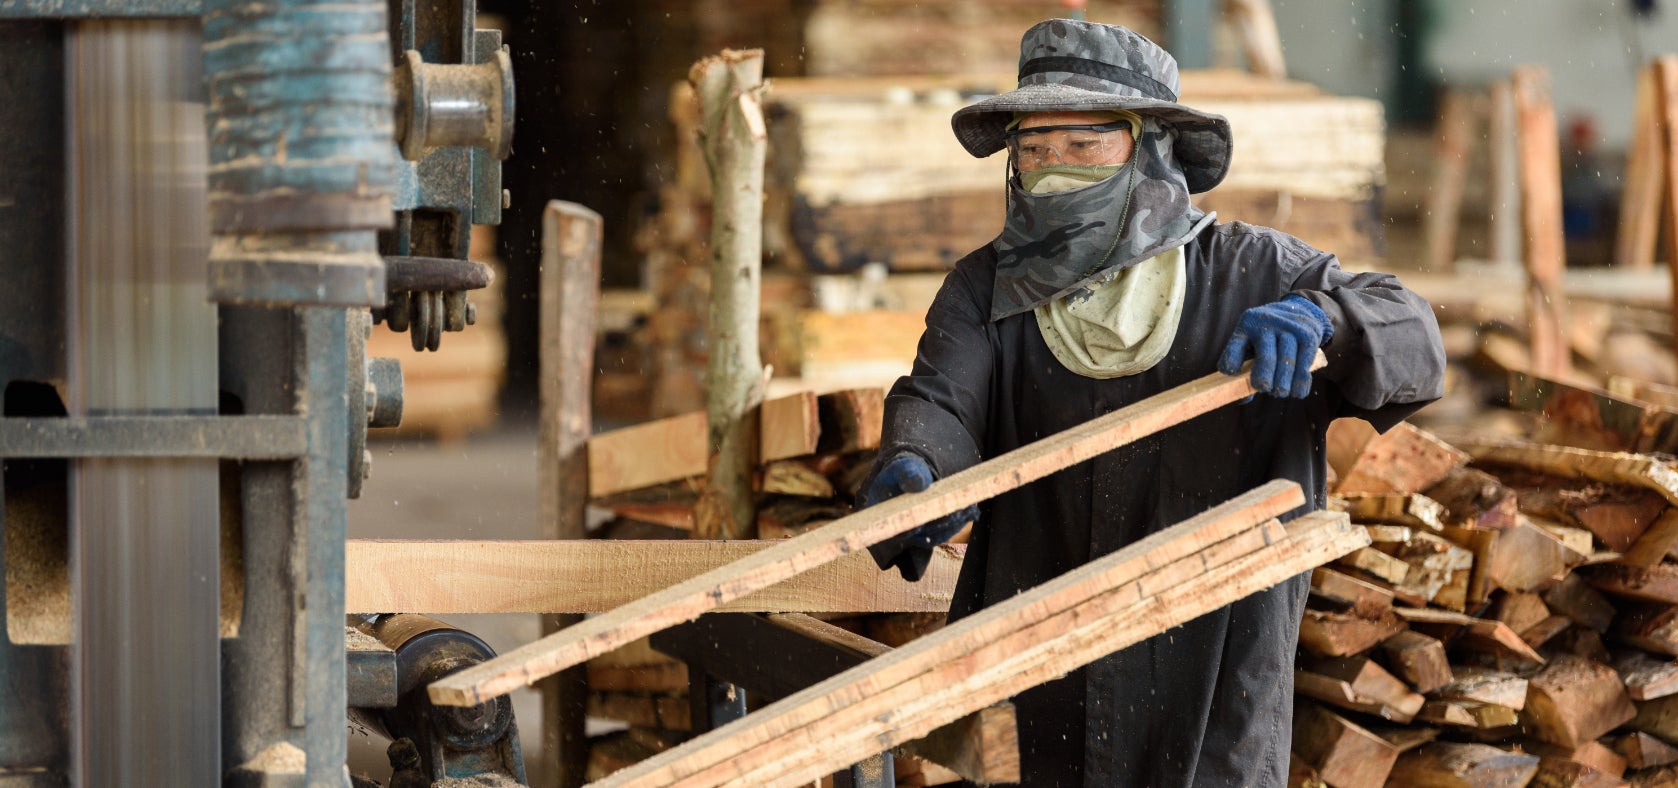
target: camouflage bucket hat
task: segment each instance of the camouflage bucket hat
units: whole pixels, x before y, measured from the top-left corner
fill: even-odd
[[[1183,168],[1191,194],[1208,191],[1222,181],[1228,169],[1232,145],[1227,119],[1177,104],[1179,86],[1178,67],[1173,57],[1152,41],[1124,27],[1057,18],[1035,25],[1022,36],[1018,89],[977,102],[956,112],[951,121],[956,137],[973,156],[982,158],[1004,149],[1004,132],[1016,112],[1130,110],[1168,123],[1175,135],[1175,158]]]

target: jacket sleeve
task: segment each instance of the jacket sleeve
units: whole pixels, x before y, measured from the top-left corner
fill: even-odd
[[[977,266],[959,266],[946,279],[928,311],[912,372],[894,385],[886,398],[882,440],[875,471],[889,458],[906,451],[921,455],[940,479],[976,464],[982,457],[984,426],[988,423],[994,355],[986,314],[989,298],[974,282]]]
[[[1362,417],[1382,432],[1443,394],[1445,358],[1436,317],[1427,301],[1404,287],[1395,276],[1381,273],[1350,273],[1343,270],[1334,256],[1320,253],[1307,262],[1294,279],[1291,291],[1312,301],[1325,311],[1336,330],[1325,352],[1329,364],[1318,374],[1335,383],[1342,400],[1341,415]]]

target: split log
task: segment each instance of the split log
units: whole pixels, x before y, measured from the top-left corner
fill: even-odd
[[[1543,599],[1553,612],[1558,613],[1585,627],[1598,632],[1606,632],[1615,618],[1617,611],[1607,599],[1575,574],[1569,574],[1554,586],[1544,591]]]
[[[1678,662],[1656,659],[1641,651],[1628,650],[1615,660],[1614,667],[1624,681],[1628,695],[1634,701],[1653,700],[1678,693]]]
[[[1496,529],[1513,526],[1518,514],[1518,504],[1515,492],[1489,473],[1474,468],[1458,468],[1424,492],[1428,497],[1444,506],[1454,524]]]
[[[1534,593],[1506,593],[1495,602],[1491,611],[1492,617],[1507,624],[1514,631],[1524,634],[1527,630],[1551,617],[1550,612],[1540,596]]]
[[[1539,757],[1510,752],[1482,744],[1435,742],[1400,755],[1389,777],[1391,784],[1420,788],[1485,788],[1526,785],[1538,771]]]
[[[1396,551],[1395,557],[1409,565],[1409,572],[1399,585],[1412,590],[1425,599],[1432,601],[1457,573],[1472,571],[1475,565],[1474,553],[1430,533],[1418,533]]]
[[[994,458],[940,480],[921,493],[900,496],[764,550],[758,554],[668,588],[629,606],[589,619],[560,632],[434,682],[428,690],[434,702],[450,705],[475,705],[631,641],[716,608],[732,600],[916,527],[920,524],[961,509],[1252,394],[1252,387],[1246,377],[1214,373]],[[1293,501],[1288,508],[1304,502],[1295,484],[1267,490],[1260,498]]]
[[[1660,495],[1670,504],[1678,504],[1678,472],[1653,456],[1621,452],[1608,452],[1501,439],[1464,442],[1462,447],[1479,463],[1519,468],[1555,476],[1587,479],[1604,483],[1626,485],[1648,489]]]
[[[1591,555],[1594,551],[1595,538],[1593,533],[1587,529],[1564,524],[1526,512],[1528,520],[1559,540],[1570,550],[1581,555]]]
[[[1570,567],[1583,562],[1587,557],[1571,550],[1558,539],[1534,525],[1523,516],[1517,516],[1513,524],[1504,529],[1458,528],[1448,529],[1447,536],[1473,550],[1476,559],[1474,567],[1487,591],[1494,587],[1514,592],[1527,591],[1547,584],[1560,576]]]
[[[1202,529],[1179,526],[1157,534],[1047,584],[985,609],[944,629],[617,775],[602,786],[671,784],[679,779],[699,787],[719,784],[796,785],[958,716],[1051,678],[1278,581],[1359,543],[1365,538],[1340,515],[1321,513],[1299,518],[1279,537],[1258,529],[1245,532],[1277,541],[1244,547],[1237,557],[1221,546],[1186,553],[1182,561],[1161,561],[1160,551]],[[1077,587],[1112,589],[1060,613],[1044,617],[1053,599]],[[1161,567],[1130,582],[1113,583],[1112,569],[1149,558],[1147,566]]]
[[[1432,724],[1479,730],[1501,730],[1516,725],[1519,720],[1519,712],[1515,709],[1504,706],[1471,701],[1436,699],[1429,699],[1415,718],[1420,721]]]
[[[1469,462],[1467,455],[1422,429],[1401,422],[1385,433],[1369,439],[1345,475],[1341,476],[1336,492],[1342,495],[1358,494],[1415,493],[1433,486],[1451,472]]]
[[[1628,784],[1619,777],[1582,763],[1564,758],[1542,757],[1540,762],[1538,771],[1528,784],[1529,788],[1622,788]]]
[[[1380,737],[1338,715],[1311,704],[1300,704],[1296,709],[1293,725],[1293,750],[1305,763],[1314,768],[1324,782],[1337,788],[1377,788],[1385,784],[1399,753],[1398,749]]]
[[[1348,656],[1364,652],[1404,629],[1404,623],[1390,611],[1376,618],[1364,618],[1353,614],[1313,610],[1306,610],[1300,626],[1299,639],[1300,645],[1313,654],[1326,657]]]
[[[1440,731],[1436,728],[1420,727],[1373,727],[1369,729],[1392,744],[1402,753],[1429,743],[1437,739]]]
[[[1432,499],[1419,493],[1359,493],[1351,494],[1339,493],[1345,505],[1342,510],[1347,512],[1354,522],[1391,524],[1435,531],[1442,531],[1447,513],[1444,507]]]
[[[1528,692],[1528,680],[1507,672],[1471,667],[1454,667],[1452,681],[1428,694],[1434,699],[1468,701],[1506,707],[1518,712],[1524,708]]]
[[[1678,749],[1658,738],[1642,731],[1634,731],[1618,738],[1614,744],[1614,749],[1625,759],[1628,766],[1639,769],[1659,767],[1678,762]]]
[[[1353,614],[1367,618],[1377,617],[1391,609],[1393,600],[1392,592],[1354,577],[1327,567],[1320,567],[1313,570],[1311,592],[1349,608]]]
[[[1569,748],[1536,738],[1524,738],[1521,743],[1522,748],[1531,753],[1547,760],[1552,758],[1571,762],[1588,767],[1609,777],[1618,778],[1623,775],[1627,767],[1626,759],[1608,745],[1596,740],[1586,742],[1576,747]]]
[[[1304,664],[1304,669],[1295,673],[1307,673],[1314,677],[1345,686],[1346,693],[1328,692],[1320,699],[1331,703],[1344,699],[1355,705],[1343,707],[1356,711],[1363,711],[1401,723],[1409,721],[1423,705],[1425,698],[1367,656],[1310,660]],[[1328,688],[1324,682],[1317,681],[1316,688]]]
[[[1563,616],[1550,616],[1531,626],[1519,633],[1523,641],[1535,649],[1539,649],[1573,626],[1573,621]]]
[[[1410,566],[1396,557],[1372,548],[1364,548],[1338,560],[1340,565],[1359,570],[1388,583],[1403,584],[1410,573]]]
[[[821,433],[818,450],[824,453],[840,453],[878,448],[883,428],[884,392],[881,388],[863,388],[825,393],[818,398]]]
[[[1522,715],[1523,721],[1536,737],[1567,747],[1576,747],[1593,740],[1633,718],[1636,712],[1617,673],[1608,666],[1580,658],[1567,657],[1554,659],[1530,680],[1527,703]]]
[[[1620,562],[1628,565],[1647,567],[1660,563],[1678,544],[1678,508],[1666,508],[1650,527],[1630,546],[1622,551]]]
[[[1555,637],[1547,644],[1545,653],[1551,655],[1571,655],[1606,665],[1613,661],[1613,657],[1604,644],[1601,636],[1596,631],[1581,627],[1570,627]]]
[[[1678,606],[1678,564],[1665,563],[1646,567],[1617,564],[1603,564],[1582,569],[1581,574],[1592,587],[1615,596]]]
[[[1411,540],[1415,533],[1409,526],[1370,524],[1361,524],[1373,543],[1380,545],[1390,544],[1395,545],[1400,545]]]
[[[1584,527],[1592,532],[1610,550],[1623,552],[1632,548],[1654,525],[1662,514],[1670,508],[1667,502],[1661,495],[1645,490],[1609,490],[1600,500],[1574,507],[1571,514]]]
[[[1545,418],[1533,437],[1537,442],[1605,452],[1673,452],[1678,446],[1678,412],[1647,403],[1620,397],[1601,389],[1517,372],[1510,376],[1511,404],[1518,409],[1541,412]]]
[[[1407,630],[1398,633],[1382,642],[1381,647],[1389,665],[1418,692],[1425,693],[1431,692],[1451,682],[1455,676],[1448,662],[1443,643],[1439,640],[1417,632]]]
[[[1631,728],[1655,736],[1668,743],[1678,744],[1678,695],[1671,695],[1653,700],[1635,702],[1636,715],[1630,724]]]
[[[1613,625],[1612,636],[1619,641],[1655,653],[1678,657],[1678,606],[1639,604],[1622,605],[1622,612]]]
[[[1542,664],[1545,660],[1505,624],[1442,610],[1395,608],[1394,612],[1415,629],[1438,636],[1445,640],[1454,639],[1458,647],[1509,657],[1521,662]]]

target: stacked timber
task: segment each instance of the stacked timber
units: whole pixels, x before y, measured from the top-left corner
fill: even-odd
[[[1405,423],[1380,436],[1362,422],[1341,420],[1330,430],[1331,504],[1367,529],[1373,544],[1315,571],[1299,637],[1293,776],[1295,785],[1531,785],[1554,786],[1674,785],[1678,752],[1678,625],[1678,474],[1666,461],[1673,444],[1622,419],[1606,428],[1597,402],[1588,410],[1574,404],[1540,413],[1529,437],[1458,437],[1451,443]],[[1644,427],[1662,409],[1643,403]],[[1560,384],[1527,380],[1515,389],[1552,387]]]

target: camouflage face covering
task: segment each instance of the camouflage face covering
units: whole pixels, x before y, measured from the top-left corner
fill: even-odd
[[[1011,180],[1009,208],[1002,233],[995,242],[998,258],[990,319],[995,321],[1070,295],[1088,284],[1102,281],[1139,262],[1186,243],[1202,225],[1203,213],[1191,205],[1185,176],[1174,159],[1172,132],[1155,118],[1147,117],[1129,164],[1112,177],[1077,190],[1035,196]]]

